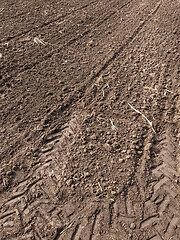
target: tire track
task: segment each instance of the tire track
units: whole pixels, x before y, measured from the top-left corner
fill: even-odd
[[[98,1],[92,1],[88,3],[83,6],[80,7],[64,14],[59,16],[56,18],[48,21],[44,23],[39,26],[33,27],[35,28],[31,28],[27,30],[17,34],[13,36],[9,36],[8,38],[4,39],[1,41],[0,40],[0,44],[5,44],[10,41],[20,37],[23,35],[25,35],[31,32],[32,31],[40,29],[44,27],[46,27],[50,25],[51,24],[56,23],[54,22],[61,20],[61,18],[63,22],[64,18],[68,17],[75,13],[76,12],[83,10],[85,8],[87,8],[92,5],[96,3],[98,3]],[[131,0],[121,6],[119,10],[126,6],[127,5],[134,0]]]
[[[71,237],[71,240],[74,240],[78,231],[79,227],[80,224],[77,224]]]
[[[95,80],[103,74],[103,73],[113,62],[120,54],[135,38],[140,32],[147,22],[156,14],[160,7],[162,3],[162,0],[160,0],[157,4],[156,6],[143,22],[140,24],[132,34],[117,51],[115,51],[109,59],[105,61],[105,62],[99,70],[97,70],[95,74],[89,79],[88,80],[86,87],[86,89],[90,89],[86,92],[86,95],[90,93],[91,92],[93,87],[91,86],[93,81]]]
[[[153,189],[153,194],[151,198],[145,205],[146,211],[149,207],[154,205],[157,206],[157,214],[151,215],[146,219],[141,222],[141,228],[143,229],[150,228],[155,225],[155,227],[157,234],[157,238],[168,240],[172,238],[173,239],[178,239],[178,232],[175,231],[177,227],[180,222],[179,213],[179,204],[180,200],[178,194],[178,187],[174,179],[178,176],[176,169],[176,160],[174,156],[175,147],[168,131],[163,134],[161,141],[157,147],[161,149],[158,157],[162,160],[162,164],[154,169],[152,171],[153,176],[157,178],[157,183],[154,184]]]
[[[12,20],[18,17],[19,17],[23,16],[29,13],[29,11],[24,11],[26,12],[22,12],[17,14],[12,17],[6,18],[6,22],[7,20],[11,20],[12,18]],[[3,39],[2,42],[0,42],[1,43],[5,42],[4,41]]]
[[[8,71],[8,77],[5,77],[2,82],[1,85],[2,85],[7,82],[12,78],[16,76],[17,74],[26,72],[26,71],[31,69],[37,65],[48,60],[55,54],[59,53],[59,51],[61,51],[65,48],[70,46],[71,45],[75,42],[79,40],[89,34],[91,31],[100,26],[105,22],[108,20],[118,12],[115,10],[110,13],[111,14],[106,15],[103,19],[96,24],[82,32],[75,37],[69,40],[68,42],[61,46],[52,50],[45,55],[35,61],[31,63],[27,63],[26,65],[22,64],[23,65],[18,65],[18,69],[15,73],[11,74],[10,75]],[[132,2],[132,0],[130,1],[121,6],[119,10],[123,8]],[[9,71],[13,72],[14,68]],[[48,43],[47,46],[49,45]]]
[[[97,220],[97,216],[99,215],[100,211],[101,210],[96,210],[93,222],[90,235],[89,240],[92,240],[94,232],[95,227]]]
[[[45,141],[45,147],[40,154],[40,160],[41,164],[30,172],[26,178],[27,179],[18,184],[6,201],[0,205],[1,212],[0,217],[1,227],[2,225],[4,230],[2,230],[8,239],[13,236],[24,232],[24,236],[30,233],[29,225],[31,227],[31,231],[41,238],[39,239],[44,239],[42,229],[52,229],[46,232],[55,238],[60,235],[59,226],[64,226],[64,218],[66,221],[66,215],[61,219],[57,213],[51,215],[50,213],[52,208],[56,209],[60,212],[58,208],[62,209],[62,205],[57,204],[58,200],[57,195],[60,191],[58,186],[62,181],[63,173],[66,167],[67,161],[63,156],[63,152],[64,146],[68,144],[69,141],[72,141],[74,135],[77,130],[79,124],[79,120],[76,115],[73,115],[69,122],[62,127],[62,129],[53,134],[48,136]],[[5,230],[7,225],[11,228],[10,232]],[[15,209],[12,211],[8,211],[8,209]],[[51,144],[52,148],[48,148]],[[47,161],[49,165],[46,165]],[[10,224],[8,222],[10,218]]]
[[[98,1],[92,1],[84,5],[79,7],[79,8],[74,9],[74,6],[72,9],[74,10],[71,10],[71,11],[64,13],[66,14],[60,16],[68,16],[69,16],[74,13],[87,7],[90,5],[91,5],[96,2]],[[5,18],[5,21],[13,19],[13,20],[18,17],[20,16],[24,16],[24,15],[32,13],[29,11],[24,11],[22,12],[21,12],[13,16],[11,16],[7,18]],[[47,22],[48,25],[56,21],[56,19],[53,19]],[[41,10],[41,6],[39,6],[38,9],[36,7],[35,11],[39,12]],[[21,8],[24,6],[17,6]],[[61,17],[59,16],[56,18],[60,18]],[[4,17],[3,15],[2,17]]]
[[[71,11],[59,16],[56,18],[48,21],[44,23],[39,26],[37,26],[33,28],[31,28],[23,32],[17,34],[13,36],[9,36],[9,37],[0,41],[0,45],[1,44],[11,41],[9,40],[14,40],[14,39],[26,34],[30,33],[31,31],[39,29],[45,27],[43,26],[47,26],[51,24],[68,16],[69,16],[74,13],[88,7],[93,4],[98,2],[97,1],[97,0],[93,1],[92,1],[86,4],[85,5],[73,10],[74,11]]]
[[[96,239],[109,239],[109,237],[116,236],[114,239],[119,239],[119,234],[123,233],[122,232],[122,228],[120,225],[120,223],[125,226],[126,225],[127,226],[133,222],[134,222],[134,218],[130,216],[122,214],[117,214],[116,218],[114,218],[111,214],[109,210],[110,206],[112,205],[112,202],[108,199],[103,199],[95,201],[92,200],[94,199],[89,199],[88,201],[83,209],[78,211],[78,216],[79,218],[74,222],[73,223],[70,228],[66,229],[65,229],[60,238],[60,240],[72,239],[77,240],[81,239],[83,240],[87,239],[91,240]],[[112,219],[112,224],[108,224],[111,218],[112,217],[113,221]],[[119,205],[118,200],[114,202],[113,203]],[[93,209],[90,207],[93,206]],[[125,238],[120,238],[123,239],[127,239]],[[76,218],[76,214],[74,217]]]

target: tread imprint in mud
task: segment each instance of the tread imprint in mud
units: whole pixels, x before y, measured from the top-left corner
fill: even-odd
[[[74,115],[70,121],[61,128],[61,130],[55,131],[47,137],[45,141],[46,143],[40,154],[40,161],[32,170],[27,177],[16,186],[7,200],[5,200],[1,207],[1,211],[0,222],[1,222],[0,229],[1,233],[10,238],[11,237],[20,235],[22,240],[22,234],[25,239],[31,239],[31,235],[38,239],[43,239],[50,236],[55,239],[64,226],[69,219],[71,213],[67,213],[71,210],[67,208],[67,212],[60,214],[62,210],[62,206],[57,196],[59,192],[60,185],[58,184],[62,182],[63,175],[67,162],[63,155],[63,148],[67,145],[69,141],[73,141],[73,136],[77,129],[79,123],[76,115]],[[14,210],[8,210],[9,208]]]
[[[179,215],[180,211],[180,207],[179,203],[180,201],[178,193],[178,186],[176,180],[178,176],[178,173],[176,169],[176,165],[177,163],[174,154],[175,149],[175,145],[169,133],[165,132],[162,136],[157,148],[161,149],[158,156],[163,163],[152,170],[153,177],[156,177],[156,182],[153,187],[153,194],[150,200],[145,203],[145,211],[147,216],[141,223],[141,229],[145,230],[149,227],[155,229],[157,235],[152,239],[166,239],[164,240],[172,239],[177,240],[180,236],[180,220]],[[154,208],[155,215],[152,215],[152,208]],[[148,214],[148,208],[151,213],[151,215]]]

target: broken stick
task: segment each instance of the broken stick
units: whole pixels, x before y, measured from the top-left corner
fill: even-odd
[[[142,113],[138,110],[133,107],[130,103],[127,104],[136,112],[141,115],[142,115],[142,116],[148,123],[151,127],[154,133],[156,134],[156,132],[154,128],[153,129],[153,125],[151,121],[149,121],[147,117]]]

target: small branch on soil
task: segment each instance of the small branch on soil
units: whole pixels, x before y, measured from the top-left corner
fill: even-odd
[[[2,179],[4,187],[6,188],[7,186],[6,185],[6,181],[3,179],[5,178]]]
[[[104,91],[105,90],[102,90],[103,94],[103,98],[105,96]]]
[[[158,90],[158,88],[157,90],[155,86],[155,88],[150,87],[146,87],[145,85],[144,89],[147,90],[151,90],[157,92]]]
[[[52,172],[49,172],[49,177],[53,177],[54,175],[54,170],[50,171]]]
[[[111,126],[112,130],[117,130],[117,128],[113,123],[111,119],[110,118]]]
[[[167,89],[166,88],[164,94],[166,97],[167,93],[167,92],[172,93],[173,93],[173,92]]]
[[[76,217],[74,217],[71,222],[72,223],[67,224],[65,228],[60,234],[61,235],[65,232],[70,228],[72,228],[70,227],[74,224]],[[79,217],[78,218],[79,220]]]
[[[130,103],[127,104],[136,112],[141,115],[142,115],[142,116],[148,123],[151,127],[154,133],[156,134],[156,132],[154,128],[153,127],[152,121],[151,123],[146,116],[142,113],[134,108]]]
[[[46,43],[42,40],[37,37],[35,37],[34,40],[35,43],[37,44],[41,43],[39,44],[46,45]]]
[[[99,180],[98,182],[99,187],[101,191],[102,193],[103,191],[103,190],[101,186]]]

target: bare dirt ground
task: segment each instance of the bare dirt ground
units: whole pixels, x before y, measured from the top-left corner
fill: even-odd
[[[60,240],[180,240],[180,197],[179,193],[180,179],[180,107],[179,52],[180,0],[108,0],[35,0],[0,0],[0,62],[1,128],[0,140],[1,144],[0,185],[0,240],[27,240],[31,239]]]

